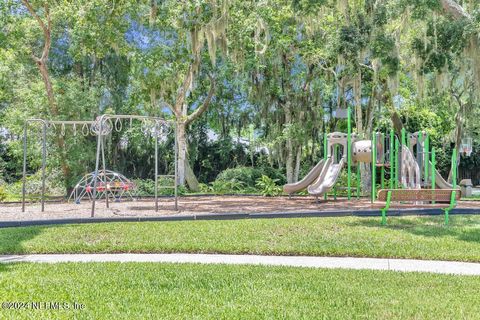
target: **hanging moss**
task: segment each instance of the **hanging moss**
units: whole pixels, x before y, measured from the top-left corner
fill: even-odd
[[[254,34],[255,49],[255,53],[258,55],[264,55],[268,47],[269,37],[269,33],[268,28],[264,20],[260,17],[258,17]]]

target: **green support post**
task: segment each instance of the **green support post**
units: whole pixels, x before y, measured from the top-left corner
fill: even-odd
[[[424,164],[424,174],[425,184],[428,184],[429,180],[429,148],[430,150],[429,142],[429,137],[428,133],[425,133],[424,150],[423,160]]]
[[[434,190],[436,189],[436,181],[435,168],[436,164],[435,155],[435,150],[432,146],[431,155],[431,189]],[[435,201],[432,201],[432,204],[435,204]]]
[[[399,175],[399,140],[397,139],[395,139],[395,157],[394,162],[395,160],[395,165],[394,178],[395,176],[394,185],[395,189],[398,189]]]
[[[335,162],[337,161],[338,153],[338,145],[334,145],[333,152],[333,158]],[[333,187],[334,196],[334,200],[337,200],[337,192],[336,183]]]
[[[456,191],[457,183],[456,185],[457,173],[457,160],[456,149],[454,148],[452,152],[452,186],[453,190],[451,194],[450,203],[449,207],[445,209],[444,208],[445,216],[445,225],[448,225],[449,221],[449,214],[450,210],[452,210],[455,205]]]
[[[381,189],[384,189],[385,188],[385,184],[384,181],[385,183],[384,179],[385,180],[384,176],[385,172],[385,168],[384,165],[382,165],[381,170]]]
[[[328,149],[327,137],[327,133],[325,129],[324,138],[323,144],[324,146],[324,160],[326,161],[328,154],[327,147]],[[324,196],[324,200],[327,200],[327,193],[325,193]]]
[[[389,150],[390,160],[389,158],[390,164],[390,189],[393,189],[394,185],[394,141],[395,138],[394,133],[394,129],[390,130],[390,137]]]
[[[453,189],[456,189],[457,183],[457,155],[456,148],[454,148],[452,154],[452,181]]]
[[[371,200],[372,204],[375,200],[376,184],[376,133],[374,132],[372,136],[371,160],[372,168],[372,173],[371,192]]]
[[[384,208],[383,208],[381,212],[382,212],[382,225],[386,225],[386,213],[388,210],[390,206],[391,200],[391,195],[392,191],[388,191],[387,193],[386,204]]]
[[[352,149],[351,142],[351,110],[349,106],[347,109],[347,196],[349,201],[351,198],[351,147]]]
[[[403,147],[403,145],[407,146],[406,139],[406,132],[405,128],[402,128],[401,133],[401,143]]]

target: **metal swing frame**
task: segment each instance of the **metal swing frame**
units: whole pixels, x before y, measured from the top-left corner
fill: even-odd
[[[26,198],[28,128],[30,124],[39,123],[42,125],[42,158],[41,175],[42,179],[41,196],[41,211],[44,212],[45,208],[45,187],[46,171],[47,145],[46,139],[48,129],[53,127],[55,131],[57,125],[61,126],[61,134],[64,135],[66,126],[72,126],[76,136],[77,126],[81,126],[82,136],[87,136],[93,134],[97,136],[97,144],[92,196],[91,218],[95,216],[97,192],[97,177],[99,176],[100,156],[102,159],[103,172],[106,172],[106,166],[104,144],[105,137],[114,129],[119,132],[122,127],[118,128],[116,124],[124,120],[129,120],[131,125],[133,120],[139,120],[145,123],[149,121],[154,123],[154,127],[149,129],[145,134],[149,133],[153,135],[155,139],[155,212],[159,210],[158,197],[158,177],[165,177],[174,178],[174,186],[167,186],[174,189],[175,210],[178,210],[178,147],[176,122],[157,117],[130,115],[115,115],[103,114],[94,121],[79,121],[49,120],[34,118],[25,120],[23,136],[23,165],[22,188],[22,212],[25,212]],[[161,125],[166,125],[170,130],[167,135],[174,133],[174,175],[158,175],[158,149],[159,137],[164,133],[159,131]],[[109,208],[109,200],[107,195],[106,200],[106,207]],[[115,124],[109,126],[114,119]]]

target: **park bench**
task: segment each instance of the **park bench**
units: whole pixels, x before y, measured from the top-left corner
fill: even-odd
[[[433,204],[438,203],[449,203],[447,207],[443,208],[445,215],[445,223],[448,224],[448,215],[450,210],[453,209],[456,203],[461,198],[461,193],[459,189],[383,189],[378,191],[377,200],[386,202],[385,206],[382,210],[382,224],[386,224],[386,214],[390,206],[391,202],[402,202],[406,201],[421,202],[429,202]]]

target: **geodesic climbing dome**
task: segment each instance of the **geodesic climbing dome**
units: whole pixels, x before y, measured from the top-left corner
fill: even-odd
[[[119,173],[108,170],[99,170],[96,179],[96,199],[108,198],[118,202],[125,196],[133,200],[134,198],[131,192],[135,190],[135,184],[123,175]],[[78,182],[70,195],[69,200],[72,199],[75,203],[79,204],[82,199],[92,200],[93,196],[95,176],[95,172],[87,174]]]

